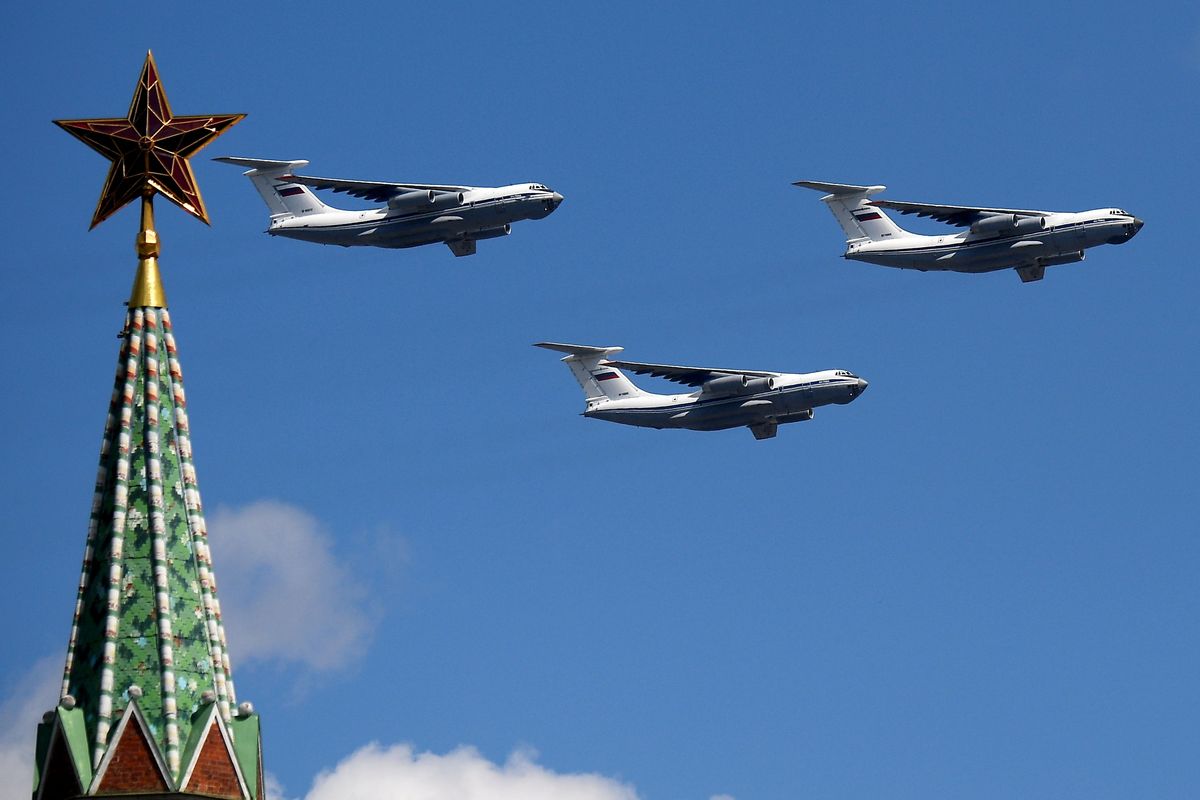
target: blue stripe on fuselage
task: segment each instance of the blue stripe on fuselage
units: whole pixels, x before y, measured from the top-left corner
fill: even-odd
[[[1005,236],[999,236],[995,238],[974,240],[962,240],[946,244],[906,248],[864,250],[846,254],[851,258],[862,256],[902,256],[931,254],[942,251],[962,251],[1027,240],[1034,241],[1049,235],[1059,235],[1100,222],[1119,225],[1124,224],[1116,219],[1086,221],[1051,227],[1035,233]]]
[[[330,225],[323,225],[305,230],[349,231],[359,227],[368,228],[377,227],[384,224],[402,223],[414,223],[427,220],[431,221],[438,217],[469,209],[493,209],[507,202],[533,199],[532,195],[514,195],[500,198],[478,201],[455,206],[451,206],[432,211],[423,211],[405,215],[387,216],[380,218]],[[380,209],[367,209],[371,211]]]
[[[850,386],[858,384],[856,380],[836,379],[824,379],[758,393],[702,400],[703,399],[665,406],[618,408],[608,408],[604,405],[597,406],[594,411],[607,414],[628,413],[669,413],[673,415],[685,411],[714,408],[723,404],[741,404],[751,400],[776,396],[782,397],[800,391],[811,391],[818,387],[825,388],[836,386]]]

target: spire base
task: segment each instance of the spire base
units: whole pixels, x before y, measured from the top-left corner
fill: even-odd
[[[142,198],[141,228],[136,240],[136,248],[139,264],[128,305],[131,308],[145,307],[154,308],[163,308],[167,306],[164,288],[158,264],[158,257],[160,252],[159,241],[154,225],[153,202],[153,193],[146,193]]]

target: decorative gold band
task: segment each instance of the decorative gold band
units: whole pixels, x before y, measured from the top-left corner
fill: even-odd
[[[153,192],[147,192],[142,198],[141,228],[136,241],[136,249],[138,257],[138,268],[128,306],[132,308],[144,307],[163,308],[167,306],[165,293],[158,264],[159,242],[154,225],[153,200]]]

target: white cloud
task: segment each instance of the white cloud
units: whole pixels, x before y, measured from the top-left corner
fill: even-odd
[[[264,788],[266,797],[270,800],[289,800],[286,790],[275,775],[269,771],[264,771]]]
[[[375,620],[367,607],[367,590],[358,576],[334,554],[331,538],[316,518],[296,507],[281,502],[261,501],[236,509],[219,508],[209,516],[208,525],[215,572],[234,667],[252,661],[301,663],[319,671],[342,667],[361,657],[367,649]]]
[[[515,751],[502,765],[494,764],[470,747],[460,747],[447,754],[415,753],[411,747],[403,744],[386,748],[374,743],[357,751],[333,768],[318,775],[305,800],[639,800],[632,786],[602,775],[581,773],[569,774],[557,773],[535,763],[536,754],[529,751]]]
[[[62,679],[63,657],[47,656],[37,661],[26,673],[15,680],[8,688],[7,696],[0,698],[0,798],[28,797],[32,786],[37,725],[45,712],[51,710],[57,701]]]

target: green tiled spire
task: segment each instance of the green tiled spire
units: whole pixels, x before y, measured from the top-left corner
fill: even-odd
[[[221,718],[228,724],[236,700],[192,454],[182,377],[168,311],[160,307],[138,307],[129,309],[104,437],[83,566],[60,695],[73,697],[82,712],[93,768],[101,764],[117,714],[128,704],[131,686],[141,689],[138,704],[174,778],[179,778],[181,749],[188,743],[192,717],[201,708],[203,695],[211,692]]]

